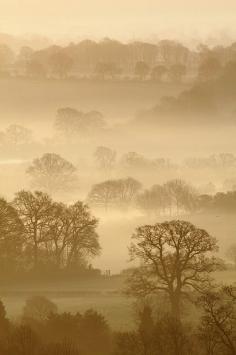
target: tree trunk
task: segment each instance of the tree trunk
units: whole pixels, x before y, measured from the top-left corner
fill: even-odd
[[[170,300],[171,304],[171,313],[174,319],[178,320],[179,322],[181,318],[180,313],[180,295],[175,293],[174,292],[172,296],[171,294]]]
[[[35,241],[34,248],[34,269],[37,269],[38,263],[38,245]]]

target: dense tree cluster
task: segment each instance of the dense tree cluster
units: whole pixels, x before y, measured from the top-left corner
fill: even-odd
[[[137,209],[150,216],[177,216],[196,213],[213,213],[217,212],[232,213],[236,211],[236,190],[225,192],[218,192],[215,194],[202,194],[194,187],[181,179],[176,179],[170,180],[161,185],[157,184],[152,186],[148,189],[142,189],[142,185],[139,181],[132,178],[121,179],[107,180],[94,185],[88,195],[87,202],[94,207],[101,207],[107,210],[114,209],[120,209],[130,207]],[[207,190],[211,189],[211,186],[206,186]]]
[[[231,213],[235,213],[236,209],[236,192],[235,190],[233,191],[229,191],[225,193],[221,192],[219,192],[214,195],[203,195],[199,196],[198,202],[199,208],[200,211],[217,212]]]
[[[165,215],[167,214],[172,215],[172,214],[176,215],[183,214],[187,212],[193,212],[197,207],[197,194],[190,184],[188,184],[182,180],[178,179],[167,181],[164,185],[154,185],[149,189],[144,191],[137,196],[137,207],[149,214],[161,214]]]
[[[137,195],[142,186],[140,182],[132,178],[125,178],[127,179],[108,180],[93,186],[88,196],[88,203],[92,205],[92,206],[105,208],[105,210],[112,207],[119,208],[126,208],[134,202]]]
[[[211,49],[203,45],[194,50],[188,48],[179,42],[168,40],[161,40],[155,44],[144,42],[133,42],[125,44],[118,41],[107,38],[99,42],[90,40],[85,40],[78,43],[72,43],[66,47],[62,47],[55,45],[39,50],[34,50],[28,46],[23,46],[18,53],[14,53],[7,45],[1,43],[0,50],[0,69],[1,75],[9,75],[26,76],[34,78],[50,77],[62,79],[72,76],[86,76],[113,79],[118,76],[137,76],[142,80],[148,77],[154,80],[161,81],[167,75],[172,82],[179,81],[185,75],[187,70],[189,74],[194,73],[202,79],[207,79],[215,77],[220,71],[223,65],[235,59],[235,44],[225,47],[218,46]]]
[[[45,193],[37,191],[33,193],[28,191],[21,191],[16,194],[15,198],[11,204],[2,199],[0,201],[0,253],[1,275],[4,276],[5,271],[16,273],[26,273],[31,271],[52,272],[74,272],[86,269],[88,260],[98,254],[100,250],[96,229],[98,222],[90,213],[88,207],[79,201],[69,206],[54,201]]]
[[[94,133],[100,132],[104,130],[106,126],[106,123],[101,113],[97,111],[82,112],[70,107],[66,107],[64,108],[58,109],[55,123],[55,127],[56,131],[68,139],[75,139],[79,137],[88,136]]]
[[[81,313],[77,312],[76,314],[66,313],[58,313],[56,304],[46,298],[36,296],[27,300],[24,308],[21,322],[14,324],[7,319],[4,305],[0,302],[0,326],[1,330],[0,337],[0,349],[1,355],[107,355],[111,353],[111,348],[112,334],[110,328],[105,319],[101,314],[91,309]]]
[[[109,173],[114,168],[116,161],[116,151],[104,146],[98,146],[94,154],[95,159],[98,166],[100,170],[104,171],[105,173]]]
[[[209,168],[215,169],[220,168],[224,169],[231,168],[235,168],[236,166],[236,157],[234,154],[230,153],[222,153],[220,154],[215,154],[207,157],[195,158],[190,158],[186,159],[185,164],[187,167],[200,169]]]
[[[76,189],[78,180],[76,173],[76,169],[74,165],[68,161],[57,154],[51,153],[46,153],[40,158],[35,159],[32,163],[28,168],[26,172],[31,178],[31,183],[34,188],[41,189],[49,193],[52,193],[60,191],[65,191],[72,190]]]

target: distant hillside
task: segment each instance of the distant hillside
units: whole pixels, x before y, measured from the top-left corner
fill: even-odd
[[[211,80],[198,80],[190,89],[184,90],[178,97],[168,96],[164,96],[157,105],[149,109],[144,110],[137,115],[136,122],[142,125],[165,125],[182,124],[180,125],[196,124],[196,125],[200,124],[236,123],[236,67],[236,61],[227,63]]]

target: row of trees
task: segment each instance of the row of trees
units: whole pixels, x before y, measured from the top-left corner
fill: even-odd
[[[148,215],[182,215],[188,213],[218,212],[233,213],[236,211],[236,191],[229,191],[225,193],[219,192],[214,195],[201,195],[191,185],[180,179],[174,179],[168,181],[162,185],[154,185],[148,189],[142,190],[142,186],[140,182],[132,178],[120,179],[108,180],[93,186],[87,198],[88,203],[92,206],[104,208],[106,210],[114,208],[119,209],[125,209],[130,207],[137,208]]]
[[[140,80],[144,80],[148,77],[155,81],[160,82],[164,81],[169,79],[172,82],[181,82],[183,78],[186,74],[187,73],[187,69],[185,65],[181,64],[175,64],[170,66],[169,68],[163,65],[157,65],[152,68],[150,67],[149,66],[146,62],[141,61],[136,63],[135,68],[135,74]]]
[[[106,210],[109,208],[126,208],[131,206],[139,208],[147,213],[156,214],[180,214],[189,211],[193,211],[197,205],[197,195],[193,188],[182,180],[173,180],[169,181],[163,185],[155,185],[149,190],[141,192],[142,184],[133,178],[126,178],[128,179],[108,180],[93,186],[88,196],[88,203],[93,206],[105,208]]]
[[[201,195],[198,200],[198,205],[200,210],[207,211],[216,212],[235,213],[236,209],[236,191],[229,191],[225,193],[219,192],[212,196],[213,195]]]
[[[142,184],[136,179],[130,177],[121,179],[110,179],[94,185],[88,195],[87,201],[90,205],[107,209],[112,208],[119,208],[136,207],[148,214],[176,215],[196,211],[223,211],[228,213],[236,211],[236,194],[232,182],[231,186],[232,190],[225,193],[219,192],[215,194],[201,194],[194,188],[183,180],[179,179],[170,180],[162,185],[157,184],[148,189],[142,190]],[[48,153],[39,158],[35,159],[26,171],[30,177],[32,187],[54,195],[60,192],[74,191],[78,188],[79,182],[76,167],[71,163],[57,154]],[[114,167],[116,160],[116,152],[104,147],[98,147],[95,153],[95,158],[99,168],[104,172],[109,173]],[[133,158],[134,154],[128,154],[124,156],[122,162],[132,166],[134,162],[136,167],[137,160]],[[158,160],[158,164],[164,168],[170,167],[168,161],[162,160]],[[215,190],[214,186],[206,186],[206,190]],[[230,167],[232,162],[234,165],[234,160],[230,159]]]
[[[136,202],[138,207],[139,208],[146,213],[151,214],[165,214],[176,215],[187,213],[196,210],[197,204],[197,194],[195,190],[188,184],[182,180],[177,179],[175,180],[171,180],[163,185],[153,185],[150,189],[146,190],[137,196]]]
[[[236,168],[236,156],[232,153],[226,153],[214,154],[204,157],[193,157],[185,159],[182,163],[175,163],[167,158],[159,158],[151,159],[137,152],[133,151],[125,153],[119,158],[117,152],[113,149],[103,146],[98,146],[94,154],[95,161],[99,169],[107,174],[112,172],[112,170],[124,170],[128,172],[132,172],[151,171],[149,172],[160,171],[176,171],[180,169],[189,169],[196,170],[203,169],[216,171],[220,171],[223,169],[230,169],[232,170]],[[230,179],[226,180],[231,184],[230,183]]]
[[[103,41],[97,42],[86,40],[76,44],[73,43],[66,47],[62,47],[54,45],[44,49],[35,51],[29,47],[22,47],[20,51],[17,55],[5,44],[0,44],[0,72],[5,73],[9,72],[13,75],[17,75],[33,77],[42,77],[51,76],[60,78],[64,78],[70,75],[96,75],[113,77],[122,74],[126,76],[135,74],[143,78],[143,74],[147,73],[148,68],[154,68],[152,71],[152,77],[159,80],[163,74],[163,68],[168,68],[170,74],[174,80],[183,75],[183,70],[196,71],[199,66],[199,73],[206,77],[220,70],[221,65],[235,59],[235,44],[227,47],[218,47],[210,49],[205,46],[199,46],[198,50],[191,50],[180,43],[168,40],[163,40],[155,44],[140,42],[133,42],[126,44],[116,41],[108,39],[104,39]]]
[[[89,259],[99,254],[100,248],[96,231],[98,221],[90,213],[88,207],[79,201],[70,206],[53,201],[47,194],[37,191],[33,193],[28,191],[20,191],[16,195],[13,201],[9,203],[3,199],[0,200],[0,255],[1,273],[3,274],[10,271],[15,272],[25,272],[41,270],[59,271],[63,270],[70,271],[82,270],[87,268]]]

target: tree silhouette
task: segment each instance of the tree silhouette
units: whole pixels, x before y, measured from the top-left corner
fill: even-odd
[[[10,355],[40,355],[40,354],[42,350],[42,345],[38,335],[32,330],[30,326],[26,325],[20,325],[15,327],[10,338],[10,341],[7,348],[7,354]]]
[[[40,252],[40,248],[43,243],[47,241],[48,235],[48,230],[52,217],[53,204],[51,198],[46,194],[42,192],[37,191],[34,193],[27,191],[21,191],[16,194],[13,203],[24,226],[25,235],[26,241],[26,245],[32,252],[32,258],[33,266],[36,270],[39,264]]]
[[[27,174],[31,175],[32,181],[32,185],[37,188],[42,189],[50,193],[61,191],[69,191],[76,188],[77,179],[76,172],[76,168],[68,161],[63,158],[59,155],[51,153],[47,153],[40,158],[34,160],[31,166],[27,170]]]
[[[21,264],[21,260],[24,241],[24,227],[14,207],[1,198],[0,201],[0,260],[1,270],[5,272],[12,270],[16,271]]]
[[[102,114],[98,111],[83,112],[69,107],[58,109],[55,123],[55,127],[58,132],[63,136],[64,136],[68,139],[77,139],[82,136],[87,136],[98,132],[103,131],[106,126],[106,123]]]
[[[45,245],[48,248],[50,257],[57,266],[58,269],[76,269],[86,260],[99,254],[100,250],[100,246],[98,241],[98,237],[96,230],[98,223],[97,219],[92,216],[87,206],[79,201],[72,205],[67,206],[60,204],[55,204],[52,213],[52,219],[48,231],[48,239]]]
[[[106,173],[110,172],[114,166],[116,159],[116,152],[113,150],[107,147],[102,146],[98,146],[94,154],[96,161],[100,169]]]
[[[109,206],[110,207],[125,208],[131,205],[138,193],[141,188],[141,183],[133,178],[126,178],[128,179],[108,180],[93,186],[88,196],[88,202],[93,205],[103,207],[107,210]]]
[[[160,185],[153,185],[150,190],[146,190],[137,196],[137,204],[139,208],[149,214],[166,214],[166,211],[169,207],[171,203],[171,198],[166,188]]]
[[[158,223],[154,225],[148,225],[137,228],[132,238],[133,242],[130,248],[131,259],[139,259],[142,265],[134,270],[131,274],[128,280],[129,284],[128,290],[131,294],[142,295],[154,294],[161,291],[167,294],[170,302],[172,315],[178,319],[180,318],[180,312],[182,297],[191,289],[198,291],[203,290],[210,285],[210,274],[220,265],[216,258],[207,255],[217,250],[217,241],[204,230],[197,228],[189,222],[181,221],[172,221],[170,222]]]
[[[172,213],[172,208],[177,214],[178,215],[179,214],[181,210],[190,211],[194,209],[196,205],[196,193],[192,187],[192,186],[188,184],[184,181],[180,179],[173,179],[175,180],[171,180],[164,184],[164,188],[166,191],[169,197],[170,205],[170,213]]]
[[[51,55],[50,60],[50,64],[52,72],[62,79],[67,77],[73,66],[73,61],[71,57],[61,50],[57,50],[56,52]]]
[[[110,63],[101,62],[97,64],[95,69],[95,73],[102,77],[104,79],[107,77],[111,77],[113,80],[115,76],[121,74],[121,69],[114,63],[110,62]]]
[[[21,146],[26,145],[32,142],[32,134],[31,130],[19,125],[11,125],[6,129],[5,136],[5,140],[7,144],[14,147],[15,150]]]
[[[216,291],[209,291],[201,296],[198,302],[203,310],[202,321],[200,327],[200,336],[209,354],[214,353],[215,348],[221,353],[225,353],[235,355],[236,353],[236,341],[235,337],[236,331],[236,296],[233,291],[233,287],[224,287]]]

